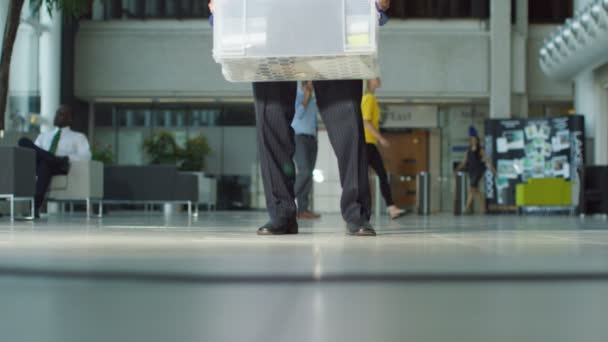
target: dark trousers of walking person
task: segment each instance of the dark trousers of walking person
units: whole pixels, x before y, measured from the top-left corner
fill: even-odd
[[[368,143],[366,147],[367,149],[368,162],[370,167],[374,170],[379,179],[380,187],[381,192],[384,199],[387,207],[394,205],[387,173],[385,169],[381,154],[379,152],[376,145]]]
[[[362,80],[343,80],[341,81],[314,81],[314,85],[317,104],[328,133],[331,144],[337,157],[342,188],[341,209],[344,220],[350,223],[369,222],[371,201],[367,171],[367,159],[360,105],[362,97]],[[297,86],[296,82],[260,82],[253,85],[255,101],[259,152],[267,209],[272,222],[280,225],[295,219],[297,211],[294,198],[295,172],[293,159],[295,151],[295,143],[294,132],[291,126],[294,115],[294,106]]]
[[[301,134],[295,135],[295,162],[297,170],[295,184],[295,194],[297,201],[297,207],[299,213],[311,211],[310,204],[310,197],[313,186],[313,172],[315,167],[318,151],[318,144],[316,136]]]
[[[52,178],[52,176],[59,175],[63,175],[67,174],[65,163],[65,158],[58,157],[43,149],[37,146],[28,138],[23,138],[19,140],[19,146],[34,150],[36,157],[36,181],[35,210],[37,214],[41,206],[42,206],[44,199]]]

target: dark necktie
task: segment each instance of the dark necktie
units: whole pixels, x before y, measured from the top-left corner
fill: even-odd
[[[55,155],[57,150],[58,145],[61,135],[62,130],[60,128],[55,134],[51,143],[51,145],[49,151],[51,154]]]

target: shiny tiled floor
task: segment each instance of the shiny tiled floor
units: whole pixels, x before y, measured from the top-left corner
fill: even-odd
[[[400,341],[605,341],[608,334],[608,223],[604,218],[552,217],[457,217],[442,215],[425,218],[411,216],[392,222],[385,218],[374,220],[380,236],[373,238],[345,237],[342,222],[338,215],[326,215],[320,220],[301,223],[301,235],[281,237],[255,237],[254,230],[267,219],[263,213],[217,213],[188,220],[183,216],[167,217],[137,213],[114,213],[101,220],[78,217],[53,217],[34,223],[0,221],[0,337],[4,341]]]

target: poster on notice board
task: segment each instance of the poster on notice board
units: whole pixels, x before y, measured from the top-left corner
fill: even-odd
[[[520,183],[524,183],[533,178],[563,178],[578,185],[578,170],[584,166],[584,118],[581,114],[569,116],[543,119],[487,120],[485,124],[485,147],[490,161],[495,165],[497,172],[496,176],[487,170],[485,177],[485,184],[486,205],[490,211],[511,211],[516,210],[516,186]]]

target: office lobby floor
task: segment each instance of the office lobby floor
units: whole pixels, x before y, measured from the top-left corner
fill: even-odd
[[[298,236],[256,237],[255,228],[267,221],[264,212],[202,212],[198,218],[129,212],[112,212],[103,219],[87,219],[82,216],[52,216],[36,222],[0,220],[0,335],[3,341],[400,341],[603,341],[608,337],[608,221],[601,217],[529,216],[478,216],[456,217],[447,214],[428,217],[407,216],[394,222],[385,217],[373,220],[379,234],[376,238],[345,237],[344,226],[339,215],[325,215],[318,221],[303,221]]]

